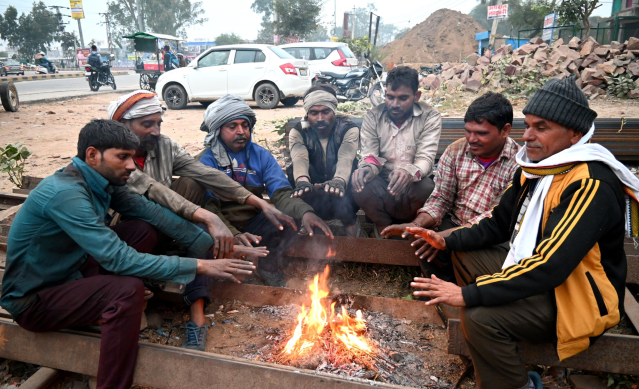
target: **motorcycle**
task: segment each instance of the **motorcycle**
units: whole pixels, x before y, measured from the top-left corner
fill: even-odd
[[[420,74],[423,78],[431,74],[438,75],[442,73],[442,64],[438,64],[431,67],[427,66],[421,66],[420,69]]]
[[[383,67],[379,61],[372,62],[366,58],[367,66],[355,69],[345,74],[340,74],[329,72],[323,72],[316,75],[314,83],[325,84],[331,85],[337,91],[337,98],[339,102],[350,101],[358,101],[363,99],[369,97],[372,104],[376,106],[384,102],[385,96],[385,83],[382,79]]]
[[[46,66],[42,65],[37,65],[35,68],[35,73],[38,74],[50,74],[59,73],[56,66],[52,64],[51,63],[52,71],[49,71],[49,70]]]
[[[111,85],[112,89],[115,90],[117,89],[113,74],[111,73],[110,68],[107,64],[106,67],[109,68],[109,73],[98,71],[98,69],[92,66],[87,64],[85,67],[85,79],[89,82],[90,90],[95,92],[99,90],[100,86]]]

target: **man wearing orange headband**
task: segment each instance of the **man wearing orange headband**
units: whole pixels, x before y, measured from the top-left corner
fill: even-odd
[[[179,216],[194,223],[204,224],[214,241],[213,255],[217,258],[228,258],[233,249],[234,243],[249,246],[253,243],[258,244],[261,237],[249,234],[241,234],[234,236],[218,216],[200,206],[208,190],[221,200],[237,202],[253,206],[261,210],[265,217],[278,228],[282,228],[281,222],[294,225],[293,219],[278,210],[272,205],[254,195],[221,171],[204,165],[197,161],[176,142],[161,134],[162,117],[165,110],[154,92],[139,90],[122,96],[109,104],[108,118],[123,123],[138,137],[140,144],[134,157],[137,169],[131,175],[126,185],[133,191],[167,208]],[[192,322],[200,328],[206,326],[203,310],[209,291],[195,285],[187,285],[184,297],[185,301],[190,305]],[[194,348],[200,349],[205,346],[203,342],[198,341]],[[172,176],[179,176],[178,180],[172,182]]]

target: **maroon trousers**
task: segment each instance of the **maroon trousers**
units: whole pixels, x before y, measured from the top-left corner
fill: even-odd
[[[35,332],[45,332],[88,325],[101,319],[101,337],[97,384],[97,389],[125,389],[131,386],[137,357],[139,333],[144,299],[144,284],[139,278],[126,276],[108,275],[91,256],[81,270],[84,277],[61,285],[42,290],[32,305],[15,319],[22,328]],[[131,220],[112,227],[120,238],[139,252],[149,253],[157,242],[157,232],[152,226],[139,220]]]

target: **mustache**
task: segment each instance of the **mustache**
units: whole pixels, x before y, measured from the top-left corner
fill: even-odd
[[[236,137],[232,140],[235,142],[235,141],[239,141],[242,140],[246,141],[249,139],[245,136],[241,135]]]
[[[542,144],[538,142],[525,142],[525,146],[535,148],[541,148],[542,146]]]
[[[329,125],[329,123],[325,121],[319,121],[315,123],[313,127],[328,127]]]
[[[149,134],[140,139],[140,146],[148,151],[150,151],[154,149],[158,143],[160,138],[160,136],[158,136]]]

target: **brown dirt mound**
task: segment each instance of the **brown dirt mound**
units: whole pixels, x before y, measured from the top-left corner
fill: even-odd
[[[382,48],[382,53],[387,55],[382,61],[385,66],[390,62],[397,64],[410,63],[421,63],[458,62],[466,56],[477,51],[477,43],[475,39],[475,34],[485,30],[481,25],[474,20],[472,16],[448,9],[440,9],[433,13],[423,22],[414,27],[402,38],[389,43]]]

